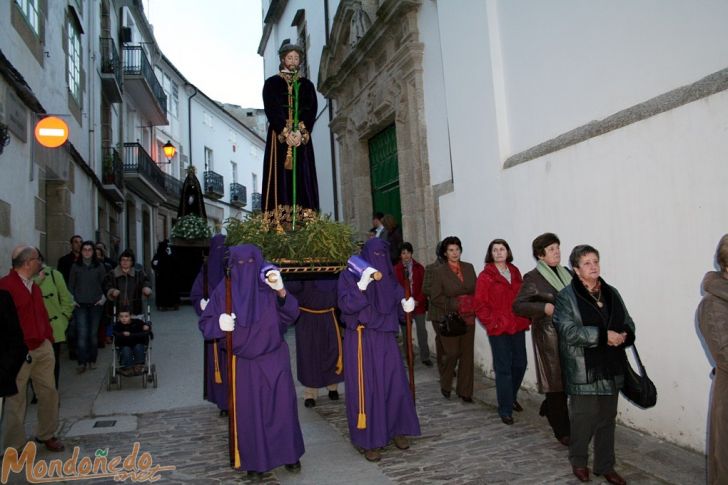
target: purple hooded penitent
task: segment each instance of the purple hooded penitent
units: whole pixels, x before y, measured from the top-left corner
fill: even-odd
[[[385,446],[397,435],[420,435],[420,427],[401,356],[396,340],[399,327],[403,290],[394,276],[388,249],[388,243],[380,239],[369,239],[362,249],[361,256],[383,275],[381,281],[372,281],[363,293],[357,286],[358,279],[351,271],[342,271],[338,283],[338,302],[346,327],[344,341],[344,370],[346,386],[346,406],[351,440],[355,445],[365,449],[371,449]],[[359,324],[364,326],[361,336],[363,374],[359,375],[358,360]],[[360,379],[364,386],[364,409],[359,407],[359,387]],[[358,428],[360,414],[366,414],[366,428]]]
[[[234,359],[234,394],[237,443],[241,470],[264,472],[279,466],[297,462],[305,451],[299,422],[288,347],[283,338],[286,328],[296,320],[299,312],[297,299],[289,293],[283,298],[279,298],[276,292],[258,278],[264,261],[258,246],[248,244],[229,248],[229,263],[231,270],[232,312],[237,316],[232,334],[232,348]],[[224,278],[212,293],[209,303],[200,320],[200,326],[207,339],[223,338],[226,334],[219,327],[219,316],[226,311],[226,286]]]
[[[206,400],[215,404],[221,410],[228,410],[227,376],[225,341],[221,340],[205,340],[204,347],[204,391],[203,396]],[[199,317],[202,313],[200,302],[206,294],[208,298],[212,291],[224,277],[225,235],[217,234],[211,239],[209,254],[194,282],[190,294],[190,300]],[[207,289],[203,288],[205,280],[204,274],[207,270]]]
[[[305,386],[311,388],[319,388],[344,381],[343,371],[337,374],[337,367],[341,346],[340,334],[335,315],[335,309],[337,305],[337,281],[333,279],[316,280],[291,282],[286,285],[287,289],[296,296],[301,312],[295,326],[297,370],[298,381]]]

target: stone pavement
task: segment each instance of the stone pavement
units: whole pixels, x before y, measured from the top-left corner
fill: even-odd
[[[417,363],[416,367],[417,407],[423,435],[413,439],[409,450],[401,451],[390,445],[384,449],[381,463],[369,463],[353,448],[348,439],[344,400],[330,401],[322,394],[315,408],[305,409],[300,398],[299,413],[306,449],[300,474],[291,474],[281,467],[265,475],[264,482],[288,484],[336,484],[344,482],[361,484],[420,483],[488,484],[579,483],[571,474],[566,449],[553,438],[546,420],[536,414],[542,397],[523,390],[519,398],[526,411],[514,415],[516,422],[512,427],[502,424],[496,412],[494,383],[481,375],[476,377],[475,404],[466,404],[457,399],[446,400],[440,395],[437,371]],[[70,458],[73,446],[80,447],[80,456],[94,456],[98,450],[108,450],[108,457],[129,455],[133,442],[140,442],[141,452],[150,452],[154,465],[175,466],[176,470],[159,472],[160,483],[232,483],[247,480],[244,474],[231,469],[227,462],[227,419],[219,417],[215,407],[201,399],[202,340],[191,308],[183,307],[179,312],[155,313],[154,357],[159,373],[159,389],[143,388],[137,380],[125,380],[122,390],[106,391],[103,368],[75,376],[73,363],[64,358],[62,379],[61,434],[68,448],[61,456],[39,449],[38,458]],[[617,436],[617,470],[632,484],[704,484],[704,456],[618,425]],[[108,478],[82,481],[81,483],[118,483]],[[111,362],[109,348],[99,356],[99,362]],[[30,406],[28,429],[30,435],[35,406]],[[287,338],[294,357],[293,332],[289,331]],[[22,477],[12,474],[10,483],[24,483]],[[606,482],[594,476],[594,483]]]

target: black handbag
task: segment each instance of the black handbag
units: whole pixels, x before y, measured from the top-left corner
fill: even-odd
[[[655,385],[648,376],[636,348],[633,344],[632,349],[638,367],[639,373],[633,369],[625,352],[624,361],[624,383],[621,391],[624,396],[634,404],[644,409],[654,407],[657,401],[657,391]]]
[[[442,321],[438,322],[438,329],[441,336],[450,337],[463,336],[467,331],[467,325],[463,318],[456,312],[449,312]]]

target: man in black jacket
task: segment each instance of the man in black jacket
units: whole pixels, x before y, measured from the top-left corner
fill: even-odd
[[[75,235],[70,238],[71,250],[72,251],[58,259],[57,268],[63,276],[66,283],[68,283],[72,265],[80,259],[80,253],[82,242],[82,237],[79,235]]]
[[[23,334],[19,322],[13,299],[8,291],[0,290],[0,417],[2,412],[2,404],[3,398],[17,394],[16,377],[27,355],[27,348],[24,343]]]

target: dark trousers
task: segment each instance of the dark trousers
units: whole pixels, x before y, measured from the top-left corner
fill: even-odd
[[[439,375],[442,376],[444,368],[443,362],[445,353],[442,342],[442,338],[438,331],[438,323],[433,321],[432,326],[435,333],[436,362]]]
[[[557,439],[570,436],[570,420],[568,410],[567,395],[563,392],[549,392],[545,394],[545,399],[542,404],[540,414],[546,417]]]
[[[443,390],[449,392],[452,388],[452,381],[456,366],[457,364],[457,377],[456,392],[458,396],[468,398],[472,397],[473,391],[474,361],[474,343],[475,325],[469,325],[467,331],[464,335],[456,337],[448,337],[440,336],[443,349],[442,368],[440,375],[440,385]]]
[[[512,335],[489,336],[493,357],[493,364],[495,372],[496,390],[498,405],[498,412],[500,416],[512,416],[513,404],[517,399],[517,394],[525,374],[527,363],[527,356],[525,342],[525,330]]]
[[[614,445],[615,423],[618,401],[618,394],[613,395],[570,395],[569,410],[571,418],[571,437],[569,451],[569,459],[572,466],[581,467],[587,467],[589,442],[594,438],[594,463],[593,470],[595,474],[602,474],[613,471],[615,462]]]
[[[79,365],[83,365],[97,362],[98,346],[97,342],[99,322],[102,312],[102,307],[98,305],[88,304],[81,304],[74,312],[76,321],[77,355]]]

